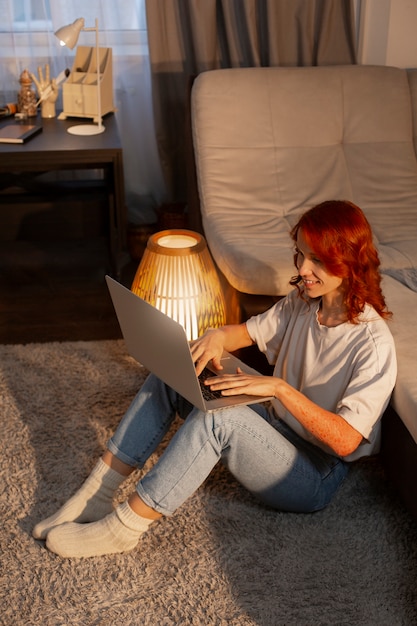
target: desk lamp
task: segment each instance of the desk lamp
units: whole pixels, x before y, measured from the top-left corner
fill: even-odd
[[[101,100],[100,75],[100,61],[99,48],[98,21],[96,17],[95,22],[95,26],[88,28],[84,27],[85,22],[83,18],[77,18],[72,24],[59,28],[54,34],[59,39],[62,46],[66,46],[73,50],[77,42],[81,31],[95,31],[96,64],[97,84],[97,110],[98,124],[85,124],[73,126],[67,129],[69,133],[77,135],[93,135],[103,133],[105,128],[102,123]]]
[[[145,300],[181,324],[184,328],[188,340],[193,340],[204,333],[209,327],[217,327],[225,324],[225,304],[218,276],[204,237],[198,233],[187,230],[175,229],[158,232],[150,237],[133,281],[131,290]]]

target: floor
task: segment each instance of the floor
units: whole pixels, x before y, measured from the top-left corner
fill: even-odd
[[[104,278],[108,270],[107,242],[104,238],[97,237],[92,239],[84,239],[58,242],[44,241],[14,241],[0,242],[0,344],[15,344],[39,342],[113,339],[122,337],[120,331]],[[128,258],[120,279],[123,284],[130,287],[138,263]]]

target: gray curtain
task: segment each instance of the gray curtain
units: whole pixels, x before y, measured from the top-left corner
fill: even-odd
[[[168,201],[181,202],[187,200],[187,172],[189,178],[192,165],[189,161],[190,134],[188,114],[189,97],[192,78],[201,72],[217,68],[263,66],[298,66],[350,64],[356,63],[353,7],[352,0],[146,0],[147,20],[155,121],[158,147],[166,184]]]

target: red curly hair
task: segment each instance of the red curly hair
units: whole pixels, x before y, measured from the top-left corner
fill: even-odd
[[[330,274],[342,278],[345,290],[345,302],[349,322],[356,323],[358,317],[363,311],[366,303],[372,306],[380,316],[386,319],[393,315],[388,311],[381,287],[380,262],[377,250],[374,245],[371,227],[361,209],[349,201],[333,200],[321,203],[304,213],[290,232],[292,239],[296,243],[298,230],[302,229],[303,236],[311,249],[322,262]],[[290,282],[300,290],[301,278],[298,274]],[[295,254],[294,261],[296,266],[296,258]]]

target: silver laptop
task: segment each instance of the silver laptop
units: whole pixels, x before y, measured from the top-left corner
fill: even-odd
[[[110,277],[105,276],[120,326],[129,354],[147,369],[161,379],[195,406],[205,412],[229,406],[262,402],[272,398],[244,395],[229,397],[224,396],[211,399],[205,399],[193,362],[188,341],[183,327]],[[220,373],[236,373],[237,366],[247,373],[260,374],[230,353],[225,352],[222,358],[223,369]],[[215,376],[216,371],[212,370]]]

